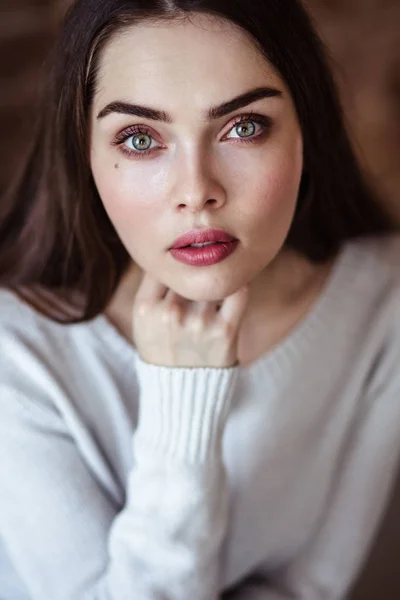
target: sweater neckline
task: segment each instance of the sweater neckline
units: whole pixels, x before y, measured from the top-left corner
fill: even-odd
[[[365,256],[365,250],[352,240],[344,243],[340,249],[322,289],[305,314],[289,332],[285,337],[249,364],[238,367],[244,372],[252,373],[260,369],[268,371],[273,378],[278,378],[282,377],[296,358],[308,351],[321,325],[325,329],[333,325],[333,319],[340,311],[339,303],[341,298],[346,297],[348,286],[354,284],[354,278],[357,272],[360,259]],[[119,359],[130,360],[139,355],[136,349],[107,317],[104,312],[94,319],[93,323],[101,336],[107,340],[118,355]]]

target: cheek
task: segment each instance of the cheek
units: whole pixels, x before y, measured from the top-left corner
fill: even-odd
[[[151,181],[141,169],[140,178],[124,159],[120,161],[102,165],[92,160],[92,170],[95,182],[104,207],[119,236],[128,250],[132,249],[132,241],[140,241],[142,235],[148,230],[151,224],[154,228],[155,215],[160,214],[160,207],[162,194],[160,182]]]
[[[277,147],[264,155],[258,164],[256,170],[252,169],[252,176],[248,179],[247,188],[243,185],[243,181],[239,183],[242,197],[247,192],[247,197],[252,200],[242,205],[248,215],[255,219],[260,227],[265,227],[266,220],[270,225],[279,222],[285,222],[293,216],[303,169],[302,146],[301,139],[299,142],[288,147],[284,146]]]

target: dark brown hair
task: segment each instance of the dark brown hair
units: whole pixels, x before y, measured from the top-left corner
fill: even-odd
[[[104,311],[128,264],[129,257],[105,212],[91,173],[88,148],[90,108],[95,90],[100,56],[108,40],[122,29],[144,21],[160,21],[190,17],[190,13],[203,13],[230,20],[245,31],[264,55],[275,67],[290,89],[301,125],[304,143],[304,168],[294,220],[285,243],[315,262],[325,261],[334,256],[344,241],[355,237],[384,234],[400,229],[394,220],[376,200],[364,181],[347,136],[335,87],[319,40],[305,11],[297,0],[146,0],[76,0],[68,11],[55,48],[36,133],[23,170],[0,203],[0,284],[14,289],[27,300],[42,297],[36,305],[49,317],[60,322],[87,321]],[[56,305],[47,301],[51,296],[63,300]]]

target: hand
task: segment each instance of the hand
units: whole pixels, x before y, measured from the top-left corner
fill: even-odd
[[[133,309],[133,335],[135,344],[142,359],[151,364],[170,367],[204,367],[225,368],[237,365],[237,343],[240,325],[248,302],[249,292],[247,285],[220,302],[194,302],[183,298],[155,279],[150,274],[145,273],[135,298]]]

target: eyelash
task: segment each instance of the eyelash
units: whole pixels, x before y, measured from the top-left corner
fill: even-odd
[[[116,138],[112,143],[112,145],[117,146],[121,152],[129,157],[133,157],[141,159],[158,150],[160,148],[152,148],[141,151],[137,151],[124,147],[123,144],[130,138],[140,134],[148,135],[153,138],[150,130],[145,125],[135,125],[119,133]],[[253,113],[250,113],[236,117],[228,133],[235,127],[243,123],[253,122],[263,127],[261,133],[256,134],[248,138],[234,138],[241,143],[255,143],[259,140],[264,138],[271,128],[272,124],[272,120],[268,117]]]

